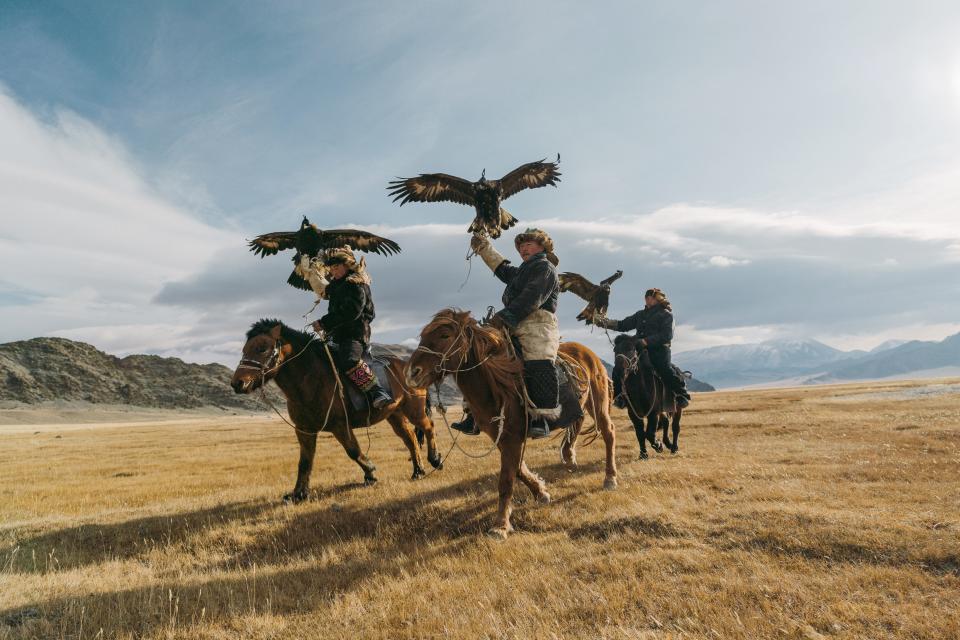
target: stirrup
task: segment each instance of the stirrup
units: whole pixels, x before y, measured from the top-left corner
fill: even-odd
[[[534,440],[544,438],[550,436],[550,428],[546,418],[541,416],[529,420],[527,432],[527,436]]]
[[[378,386],[370,391],[368,395],[371,406],[375,409],[381,409],[393,402],[393,397],[384,389],[378,385]]]

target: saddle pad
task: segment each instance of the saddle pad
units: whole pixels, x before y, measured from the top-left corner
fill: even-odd
[[[391,374],[387,370],[388,365],[387,361],[374,358],[368,351],[363,354],[363,359],[371,369],[382,387],[389,393],[391,389],[390,378]],[[353,410],[366,412],[369,405],[366,395],[358,389],[355,385],[351,383],[341,373],[341,379],[344,385],[348,399]]]

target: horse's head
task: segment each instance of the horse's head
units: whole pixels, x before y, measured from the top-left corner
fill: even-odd
[[[409,359],[406,369],[407,384],[413,387],[422,388],[441,380],[446,373],[457,371],[467,360],[470,348],[470,335],[478,325],[468,311],[460,311],[453,309],[444,309],[436,314],[432,320],[421,332],[419,344]]]
[[[291,351],[291,345],[282,339],[282,322],[271,320],[262,320],[254,325],[248,333],[246,342],[243,348],[241,360],[235,371],[231,381],[231,386],[236,393],[250,393],[272,379],[283,360]]]
[[[614,353],[617,357],[622,356],[631,358],[636,354],[639,341],[636,337],[625,334],[618,334],[614,341]]]

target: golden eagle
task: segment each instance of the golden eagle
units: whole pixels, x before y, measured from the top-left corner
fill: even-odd
[[[414,178],[393,180],[389,183],[388,191],[394,202],[400,199],[400,205],[410,202],[439,202],[448,201],[475,207],[476,216],[467,231],[471,233],[487,234],[494,238],[499,237],[502,230],[512,227],[518,221],[511,214],[501,207],[501,202],[520,191],[549,185],[555,187],[560,180],[558,168],[560,157],[558,153],[556,162],[537,161],[525,164],[508,173],[499,180],[486,180],[484,168],[480,180],[473,182],[444,173],[422,174]]]
[[[297,271],[297,265],[301,265],[301,255],[318,259],[325,250],[349,246],[353,250],[389,255],[400,252],[400,247],[396,242],[365,231],[349,229],[321,230],[304,216],[299,230],[291,232],[274,232],[261,235],[248,242],[250,250],[262,258],[292,248],[297,250],[292,259],[295,266],[287,281],[289,285],[308,291],[312,290],[310,283]]]
[[[590,323],[595,323],[596,318],[605,316],[609,303],[610,285],[622,276],[622,271],[618,270],[611,276],[601,281],[599,285],[594,285],[581,275],[570,272],[564,272],[559,275],[560,291],[569,291],[588,302],[587,306],[578,314],[577,320],[586,320]]]

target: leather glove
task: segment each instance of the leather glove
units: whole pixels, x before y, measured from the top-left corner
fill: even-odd
[[[326,336],[325,335],[325,331],[319,320],[315,320],[311,325],[313,329],[316,333],[322,337]]]
[[[472,236],[470,242],[470,246],[473,251],[476,252],[487,242],[486,238],[475,233]]]

